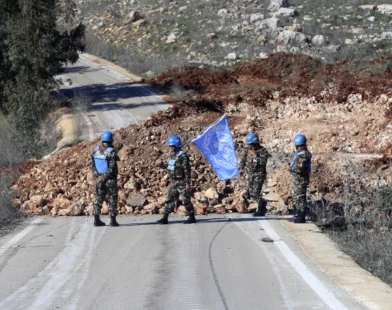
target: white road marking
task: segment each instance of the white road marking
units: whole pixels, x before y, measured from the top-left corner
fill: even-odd
[[[41,222],[43,218],[36,218],[25,228],[11,239],[7,243],[0,247],[0,256],[10,248],[14,246],[17,243],[32,230],[37,226],[37,224]]]
[[[285,305],[285,309],[290,310],[296,309],[293,306],[296,302],[290,298],[285,284],[284,277],[281,271],[274,260],[268,252],[263,250],[271,266],[278,281],[280,289],[280,293],[283,301]],[[248,222],[235,222],[245,234],[257,244],[261,247],[259,232],[260,233],[258,226]],[[246,230],[245,228],[246,225]]]
[[[291,250],[287,245],[280,237],[268,222],[267,220],[258,221],[259,225],[263,228],[265,232],[270,238],[274,240],[274,243],[289,263],[297,272],[316,294],[324,301],[327,306],[333,310],[348,310],[322,283],[302,262]]]
[[[93,255],[93,250],[99,242],[95,240],[96,230],[92,226],[91,221],[86,221],[81,225],[76,228],[75,217],[71,222],[71,226],[66,239],[64,248],[41,272],[4,300],[0,302],[0,309],[29,309],[34,310],[49,309],[54,303],[61,304],[68,301],[70,296],[83,284],[86,279],[86,269],[88,269]],[[104,227],[99,236],[99,240],[106,231],[106,227]],[[73,302],[77,303],[77,299]]]

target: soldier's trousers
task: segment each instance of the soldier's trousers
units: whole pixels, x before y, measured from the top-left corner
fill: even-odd
[[[191,200],[191,196],[190,194],[186,189],[186,183],[183,181],[175,181],[170,184],[168,191],[168,194],[166,199],[165,212],[167,213],[171,213],[176,206],[178,201],[180,200],[184,203],[183,204],[188,212],[194,212],[194,207]]]
[[[263,204],[262,193],[262,188],[265,180],[265,176],[263,175],[249,175],[248,180],[248,189],[250,197],[253,201],[257,202],[258,206],[258,210],[261,211],[266,212],[266,207],[264,203]]]
[[[118,190],[117,183],[115,180],[108,180],[102,183],[101,189],[97,189],[97,190],[95,203],[94,201],[94,214],[96,215],[100,215],[101,213],[102,205],[105,198],[108,193],[110,197],[108,208],[111,215],[117,215]]]
[[[299,182],[294,180],[293,185],[293,203],[295,208],[300,212],[305,212],[307,208],[307,203],[306,194],[309,183],[307,182]]]

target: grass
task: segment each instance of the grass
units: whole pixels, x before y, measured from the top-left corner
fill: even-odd
[[[9,187],[17,178],[19,174],[10,168],[19,163],[24,159],[22,154],[18,151],[18,146],[14,143],[10,126],[5,117],[0,114],[0,142],[2,146],[0,152],[0,236],[14,225],[21,219],[21,215],[18,209],[12,205],[13,194]]]
[[[388,186],[373,190],[374,191],[366,190],[356,181],[346,181],[344,203],[324,204],[320,204],[314,218],[316,224],[324,229],[338,245],[342,251],[349,255],[363,268],[367,270],[387,284],[392,285],[392,187]]]

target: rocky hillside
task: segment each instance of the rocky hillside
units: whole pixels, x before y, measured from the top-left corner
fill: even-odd
[[[272,156],[268,168],[269,177],[264,191],[267,199],[271,200],[268,207],[271,212],[286,212],[291,205],[291,177],[284,167],[293,154],[292,138],[300,131],[308,136],[310,150],[313,154],[313,171],[311,191],[313,199],[323,197],[332,202],[343,201],[348,182],[353,182],[356,187],[370,189],[392,182],[391,169],[388,163],[388,156],[392,155],[392,126],[390,118],[392,102],[391,73],[388,60],[381,59],[352,67],[350,63],[343,62],[332,65],[323,65],[308,56],[279,53],[259,62],[242,64],[229,71],[219,72],[192,67],[170,70],[150,82],[157,87],[168,88],[175,83],[181,86],[189,99],[176,103],[174,107],[151,118],[140,126],[132,126],[118,130],[115,134],[116,147],[119,151],[120,161],[119,189],[119,211],[123,214],[145,214],[162,212],[168,183],[166,171],[158,168],[157,163],[167,155],[166,141],[171,134],[178,134],[184,139],[195,136],[206,126],[225,112],[229,114],[229,119],[239,155],[242,149],[245,136],[251,131],[257,132]],[[15,202],[24,212],[36,214],[69,215],[91,214],[95,190],[93,174],[88,170],[89,156],[98,141],[93,141],[62,150],[48,159],[34,165],[13,187],[20,197]],[[192,160],[193,198],[198,214],[205,213],[247,212],[255,209],[255,205],[247,206],[242,197],[245,180],[239,178],[226,183],[220,182],[208,164],[194,146],[188,148]],[[372,68],[383,65],[384,73],[373,73]],[[179,213],[185,213],[184,208],[180,206]]]
[[[218,67],[226,67],[250,59],[265,58],[275,52],[303,53],[318,58],[325,62],[331,62],[343,59],[353,59],[362,60],[390,54],[392,33],[391,24],[392,4],[388,4],[388,0],[367,0],[363,1],[335,0],[328,1],[312,0],[198,0],[180,1],[158,0],[76,0],[78,9],[75,23],[82,21],[87,27],[89,50],[93,53],[115,61],[132,70],[150,77],[158,74],[170,67],[174,67],[188,63],[194,63]]]

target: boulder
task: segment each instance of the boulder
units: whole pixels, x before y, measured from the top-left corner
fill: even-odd
[[[37,207],[42,207],[44,203],[44,199],[42,195],[35,195],[30,197],[30,201],[34,203]]]
[[[282,8],[286,8],[290,7],[290,3],[289,0],[271,0],[269,5],[267,9],[267,10],[271,12],[275,12]]]
[[[217,14],[219,16],[217,17],[223,18],[228,14],[228,10],[226,9],[222,9],[220,10],[219,10]]]
[[[253,23],[257,21],[262,20],[264,19],[264,15],[261,13],[254,13],[256,14],[251,14],[250,19],[251,22]]]
[[[212,200],[213,199],[218,199],[219,197],[219,195],[215,188],[210,188],[206,190],[204,194],[205,197]]]
[[[127,205],[132,206],[130,207],[142,208],[145,204],[147,200],[146,197],[139,193],[134,193],[136,194],[132,194],[126,201]]]

